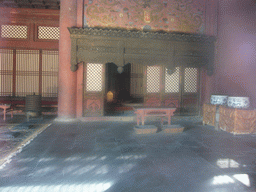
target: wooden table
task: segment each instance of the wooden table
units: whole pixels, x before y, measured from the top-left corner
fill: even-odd
[[[135,112],[133,112],[137,114],[137,125],[139,125],[141,119],[142,125],[144,125],[145,119],[145,117],[150,116],[167,117],[168,119],[168,125],[172,124],[171,123],[171,116],[173,116],[174,111],[175,113],[176,108],[160,107],[138,107],[140,108],[135,108]],[[161,123],[163,120],[164,119],[161,119]]]
[[[6,118],[6,110],[12,106],[10,105],[4,104],[0,104],[0,108],[4,110],[4,119],[3,119],[5,122]],[[13,117],[13,114],[11,110],[11,117]]]

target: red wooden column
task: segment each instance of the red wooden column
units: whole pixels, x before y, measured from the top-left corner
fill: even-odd
[[[206,16],[205,27],[205,34],[208,35],[217,37],[217,25],[218,15],[217,17],[218,12],[219,2],[215,0],[207,0],[206,3],[206,13],[205,18]],[[202,109],[202,107],[204,103],[209,103],[211,95],[215,93],[215,71],[213,71],[213,75],[210,76],[208,75],[206,70],[202,70],[201,81],[201,101],[200,105]],[[215,63],[215,60],[211,61]]]
[[[83,77],[84,73],[84,65],[85,64],[81,63],[78,65],[78,69],[76,73],[77,73],[77,87],[76,104],[76,117],[79,118],[83,116],[83,89],[84,85],[83,83],[84,75]]]
[[[76,103],[76,117],[79,118],[83,116],[83,91],[84,83],[83,85],[84,75],[84,63],[82,62],[83,63],[79,63],[77,71],[76,70],[77,76],[77,82]],[[83,0],[77,0],[77,27],[78,27],[82,28],[83,26],[83,7]]]
[[[70,68],[71,66],[70,62],[71,58],[71,43],[70,34],[67,27],[76,27],[77,23],[77,0],[61,0],[60,9],[60,28],[59,51],[59,78],[58,101],[58,119],[63,119],[63,120],[76,117],[76,93],[77,81],[76,72],[72,72]]]

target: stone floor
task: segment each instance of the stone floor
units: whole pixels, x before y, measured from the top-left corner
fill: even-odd
[[[65,123],[55,122],[41,133],[27,145],[16,156],[12,157],[12,161],[0,169],[0,191],[20,192],[35,191],[43,192],[60,191],[100,191],[115,192],[126,191],[137,192],[162,191],[217,192],[230,191],[234,192],[251,191],[256,191],[256,135],[235,135],[217,130],[209,126],[204,126],[189,119],[177,119],[171,123],[179,124],[185,127],[183,133],[173,134],[167,134],[161,131],[159,122],[150,122],[159,128],[158,132],[154,134],[136,135],[134,131],[135,122],[81,122]]]

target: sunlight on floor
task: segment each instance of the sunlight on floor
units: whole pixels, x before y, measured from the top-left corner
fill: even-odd
[[[236,160],[230,159],[226,158],[228,159],[218,159],[217,162],[217,166],[221,168],[238,168],[240,164],[235,161]]]
[[[48,162],[54,160],[54,158],[42,158],[37,162]]]
[[[123,159],[127,160],[128,159],[130,160],[135,159],[133,160],[145,158],[148,156],[144,155],[123,155],[116,158],[117,159]]]
[[[25,163],[26,162],[30,162],[34,160],[36,158],[32,157],[34,158],[23,158],[16,161],[18,162]]]
[[[248,187],[250,187],[251,186],[250,181],[248,174],[236,174],[232,176],[242,183]]]
[[[218,175],[220,176],[215,176],[213,179],[213,184],[215,185],[219,185],[228,184],[235,183],[234,179],[233,179],[230,177],[226,175]]]
[[[251,186],[250,181],[248,174],[234,174],[233,176],[223,175],[221,175],[213,177],[213,180],[212,184],[215,185],[221,185],[230,184],[234,184],[236,181],[237,180],[242,183],[248,187],[250,187]]]

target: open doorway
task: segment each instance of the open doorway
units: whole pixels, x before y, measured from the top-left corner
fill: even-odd
[[[129,102],[132,98],[131,97],[130,89],[131,81],[131,64],[127,64],[121,69],[123,70],[118,70],[118,67],[113,63],[108,63],[106,64],[105,83],[105,96],[104,109],[105,107],[104,114],[106,116],[113,116],[126,115],[131,112],[132,108],[125,106],[125,103]]]

